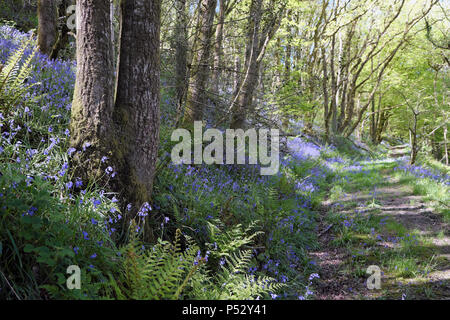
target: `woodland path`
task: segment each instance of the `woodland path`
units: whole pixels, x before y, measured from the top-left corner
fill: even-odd
[[[323,204],[319,228],[320,249],[310,254],[319,268],[320,279],[316,284],[316,299],[450,299],[450,226],[442,221],[441,215],[435,213],[421,196],[414,195],[412,187],[394,176],[392,166],[381,166],[372,170],[379,176],[375,184],[356,183],[337,200],[326,200]],[[366,282],[369,276],[366,272],[368,265],[378,265],[381,270],[381,289],[368,290]],[[353,183],[350,175],[348,184]]]

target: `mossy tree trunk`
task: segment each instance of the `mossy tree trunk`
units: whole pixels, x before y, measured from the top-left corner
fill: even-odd
[[[98,179],[104,175],[104,169],[101,162],[102,157],[111,155],[110,147],[114,133],[113,128],[112,115],[113,111],[114,83],[113,61],[110,28],[109,2],[93,0],[79,0],[76,5],[77,23],[77,40],[76,55],[77,65],[76,80],[72,105],[70,126],[71,130],[71,146],[77,150],[72,160],[72,164],[75,174],[86,180]]]
[[[130,0],[121,2],[122,16],[116,99],[114,112],[115,136],[113,146],[114,161],[117,168],[120,198],[132,204],[133,208],[127,215],[125,222],[130,221],[144,203],[150,201],[159,141],[159,135],[160,113],[159,109],[160,97],[160,0]],[[145,235],[149,241],[152,237],[151,231]]]

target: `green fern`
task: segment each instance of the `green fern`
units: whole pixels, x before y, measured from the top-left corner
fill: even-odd
[[[211,300],[243,300],[260,298],[264,298],[273,292],[277,292],[282,289],[284,285],[276,282],[274,279],[265,276],[259,277],[247,274],[247,270],[251,264],[252,254],[250,250],[246,250],[229,256],[226,260],[225,264],[221,266],[221,270],[214,276],[210,276],[207,272],[200,272],[193,277],[192,282],[192,288],[190,294],[194,299]]]
[[[26,84],[26,80],[30,75],[32,71],[32,61],[37,52],[37,46],[22,64],[21,62],[23,58],[26,50],[29,46],[32,40],[26,42],[9,57],[5,65],[0,72],[0,108],[8,112],[10,108],[16,105],[28,90],[40,83]]]
[[[123,259],[121,271],[116,279],[111,275],[109,277],[110,281],[106,286],[106,290],[111,298],[123,300],[127,299],[146,300],[175,299],[252,299],[265,296],[272,292],[278,291],[284,286],[267,277],[256,277],[246,273],[252,261],[252,254],[250,250],[240,251],[226,255],[225,263],[214,272],[208,269],[206,265],[207,258],[200,255],[200,251],[190,238],[186,237],[188,246],[186,250],[181,250],[181,231],[177,229],[175,239],[173,243],[161,240],[151,248],[144,250],[136,239],[132,238],[130,242],[123,250]]]
[[[241,224],[233,226],[230,230],[227,230],[220,219],[215,219],[211,221],[213,222],[207,221],[207,225],[211,243],[207,244],[211,251],[211,256],[218,258],[224,256],[228,257],[243,247],[252,243],[257,236],[258,236],[264,233],[262,231],[252,232],[257,226],[259,222],[254,220],[245,230]]]
[[[189,246],[183,253],[181,249],[181,232],[177,229],[175,241],[172,243],[160,240],[159,243],[148,250],[143,250],[142,247],[136,239],[132,239],[129,245],[124,248],[124,258],[122,271],[117,281],[110,276],[110,285],[114,292],[115,298],[120,299],[155,300],[164,299],[178,299],[194,274],[197,272],[200,266],[205,261],[198,255],[199,249],[189,241]]]

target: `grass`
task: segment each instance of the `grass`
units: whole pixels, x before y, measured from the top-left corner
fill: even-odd
[[[357,277],[366,278],[366,268],[370,265],[378,265],[384,273],[383,278],[386,286],[377,298],[390,298],[396,291],[395,287],[399,283],[406,283],[412,280],[419,281],[438,268],[443,263],[435,258],[436,248],[427,237],[421,235],[418,230],[410,230],[390,216],[382,213],[379,207],[383,195],[377,193],[375,186],[390,186],[394,185],[398,188],[404,188],[408,185],[412,186],[414,194],[423,195],[425,200],[434,201],[445,201],[448,196],[448,187],[430,179],[419,179],[414,176],[393,170],[397,163],[379,161],[365,165],[357,171],[350,172],[343,170],[336,179],[327,199],[333,203],[326,217],[326,224],[333,224],[333,239],[331,243],[334,247],[344,248],[349,258],[343,269],[348,277]],[[425,284],[416,286],[414,290],[407,293],[408,298],[423,296],[434,297],[434,288]],[[436,237],[444,237],[442,230]],[[354,191],[358,193],[358,200],[353,195]],[[387,180],[388,175],[391,179]]]
[[[411,186],[413,190],[413,194],[423,196],[424,200],[428,201],[435,211],[441,214],[446,222],[449,223],[450,221],[450,186],[443,183],[436,181],[432,179],[426,178],[417,179],[414,175],[410,174],[406,174],[402,172],[395,172],[395,178],[399,179],[399,183],[406,185],[406,184]]]

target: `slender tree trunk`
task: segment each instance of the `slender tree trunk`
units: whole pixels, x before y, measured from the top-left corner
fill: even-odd
[[[101,157],[110,155],[110,147],[113,134],[112,122],[114,81],[112,49],[110,34],[110,24],[109,3],[105,1],[89,0],[78,0],[76,8],[77,20],[77,47],[76,54],[77,66],[76,79],[71,114],[71,146],[77,150],[72,161],[76,175],[85,179],[98,178],[104,174],[101,165]]]
[[[174,43],[175,55],[175,69],[176,103],[177,111],[176,124],[184,115],[184,110],[183,106],[188,85],[187,61],[188,43],[187,19],[186,6],[186,0],[176,0],[176,18],[177,16],[175,31],[175,39]]]
[[[233,89],[233,96],[235,96],[237,95],[242,82],[241,71],[241,63],[239,55],[237,55],[235,59],[235,63],[234,67],[236,71],[234,76]]]
[[[413,117],[414,115],[413,124],[413,128],[410,128],[410,136],[411,150],[411,154],[410,165],[411,165],[415,164],[417,156],[418,149],[417,146],[417,119],[418,115],[413,111]]]
[[[370,130],[371,138],[373,144],[376,144],[376,140],[377,124],[376,120],[375,103],[375,97],[373,97],[371,103],[371,126]]]
[[[429,138],[429,141],[432,149],[431,153],[432,153],[433,158],[439,161],[440,159],[439,150],[439,146],[436,140],[436,136],[434,131],[433,131]]]
[[[337,75],[335,78],[335,84],[334,95],[333,101],[331,105],[331,110],[332,116],[331,123],[331,127],[333,134],[333,135],[337,133],[338,127],[338,112],[337,110],[339,102],[339,98],[341,90],[341,87],[337,84],[341,82],[341,78],[344,76],[342,74],[343,70],[342,65],[343,45],[342,36],[341,32],[338,33],[339,41],[339,53],[337,59],[338,62]]]
[[[212,76],[213,89],[214,93],[218,95],[219,89],[219,84],[221,72],[223,51],[222,45],[223,39],[223,32],[225,15],[226,1],[228,0],[218,0],[220,4],[219,7],[219,14],[215,37],[214,54],[213,77]]]
[[[282,84],[281,79],[281,72],[280,67],[282,63],[281,56],[282,45],[281,44],[281,38],[277,36],[276,42],[277,42],[274,54],[275,61],[277,68],[275,68],[274,75],[274,80],[272,83],[272,92],[275,94],[280,88]]]
[[[258,80],[258,72],[259,68],[258,61],[260,34],[260,27],[262,11],[262,0],[252,0],[250,8],[250,13],[247,28],[247,40],[244,71],[245,71],[245,77],[240,91],[237,98],[237,104],[232,115],[232,119],[231,128],[244,128],[245,125],[247,109],[251,109],[251,105],[253,101],[253,96]]]
[[[199,29],[200,27],[199,38],[200,44],[194,62],[194,69],[192,77],[192,84],[188,94],[187,107],[185,121],[188,124],[198,120],[203,120],[203,113],[204,107],[207,103],[206,85],[209,75],[210,64],[209,66],[211,47],[211,41],[213,30],[214,14],[217,2],[217,0],[203,0],[200,4],[200,11]]]
[[[38,0],[38,45],[42,53],[50,56],[57,39],[57,8],[55,0]]]
[[[387,128],[389,117],[390,116],[386,113],[388,112],[378,110],[379,118],[377,126],[375,142],[377,145],[382,142],[382,135],[385,131]]]
[[[113,115],[116,132],[114,143],[114,159],[118,174],[118,189],[121,198],[132,204],[134,209],[129,213],[125,221],[129,221],[144,203],[150,201],[159,141],[160,109],[160,16],[161,4],[160,0],[128,0],[121,3],[122,15],[118,73],[115,109]],[[151,229],[146,229],[146,239],[151,240],[153,236]]]
[[[443,129],[444,133],[444,147],[445,159],[445,163],[448,167],[449,163],[449,156],[447,140],[447,125],[445,125]]]
[[[329,103],[328,82],[328,77],[327,62],[326,58],[325,49],[323,48],[321,49],[322,53],[322,64],[323,70],[322,87],[323,91],[324,111],[324,116],[323,114],[324,120],[325,138],[328,142],[330,138],[330,134],[329,117]]]
[[[53,60],[57,58],[58,58],[59,52],[66,47],[69,41],[69,34],[70,30],[67,25],[67,23],[63,23],[61,27],[61,29],[57,34],[57,39],[51,51],[50,58]],[[66,12],[69,5],[70,5],[71,1],[67,0],[62,0],[59,5],[58,9],[58,13],[59,19],[64,19],[62,20],[67,21],[68,17]]]

